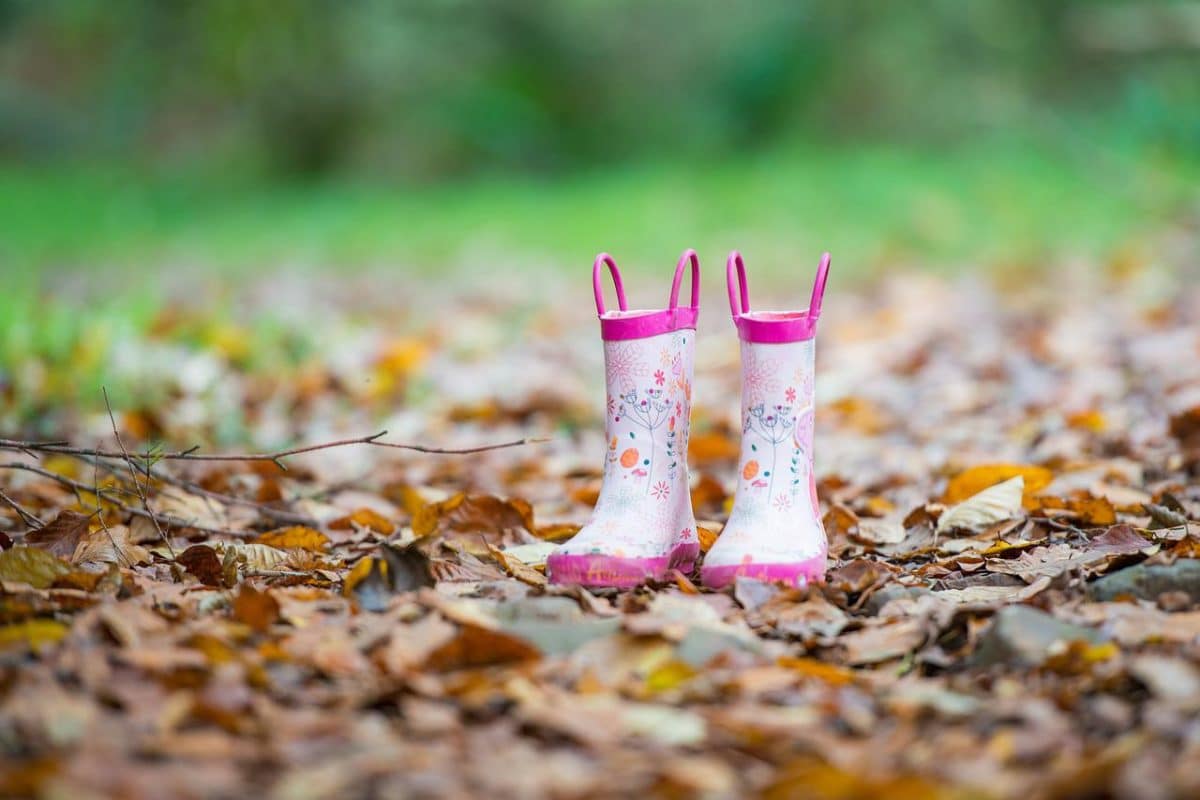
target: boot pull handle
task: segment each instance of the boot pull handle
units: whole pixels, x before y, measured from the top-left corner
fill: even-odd
[[[735,250],[729,254],[727,261],[727,287],[731,313],[735,318],[750,311],[750,307],[744,262],[741,253]],[[740,295],[740,309],[738,302]]]
[[[815,320],[820,317],[821,306],[831,261],[831,256],[829,252],[824,252],[821,257],[815,278],[808,312],[808,316]]]
[[[690,308],[698,308],[699,302],[699,273],[700,267],[697,253],[689,248],[682,253],[675,270],[670,296],[668,309],[675,310],[678,306],[678,299],[685,265],[690,261],[691,267],[691,299]]]
[[[731,312],[735,318],[750,311],[750,305],[743,258],[738,251],[731,251],[727,261],[727,286]],[[814,319],[819,318],[824,293],[831,261],[831,254],[825,251],[821,258],[815,278],[808,311],[808,316]]]
[[[620,273],[614,259],[607,253],[600,253],[595,259],[593,267],[593,280],[594,294],[598,315],[603,316],[606,312],[603,294],[602,281],[602,267],[606,265],[612,277],[617,296],[618,306],[621,311],[627,311],[627,302]]]

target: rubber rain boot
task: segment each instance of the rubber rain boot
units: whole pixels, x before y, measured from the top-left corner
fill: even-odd
[[[695,251],[685,250],[676,267],[667,309],[653,310],[628,310],[618,266],[609,254],[599,254],[593,265],[593,285],[604,349],[606,374],[606,453],[601,491],[590,521],[547,559],[547,570],[552,582],[598,587],[629,588],[648,581],[663,581],[674,568],[689,573],[699,555],[699,542],[690,498],[687,459],[699,286],[699,262]],[[603,267],[607,266],[615,285],[619,310],[606,311],[601,286]],[[691,306],[679,307],[678,298],[685,267],[691,265]]]
[[[827,541],[820,517],[813,465],[815,336],[830,260],[828,252],[822,256],[807,311],[751,312],[743,258],[734,250],[727,261],[727,282],[732,316],[740,341],[742,365],[742,438],[738,482],[733,506],[726,526],[705,557],[700,576],[705,585],[714,589],[728,585],[738,576],[799,586],[824,579]]]

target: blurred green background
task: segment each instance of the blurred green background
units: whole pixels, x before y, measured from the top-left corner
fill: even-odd
[[[922,3],[768,0],[723,4],[661,0],[435,0],[412,2],[305,0],[0,0],[0,388],[13,385],[13,362],[30,353],[50,362],[77,351],[96,315],[148,326],[165,287],[180,275],[205,274],[217,287],[282,268],[349,271],[369,267],[399,276],[451,279],[506,267],[583,274],[597,249],[611,250],[625,263],[661,264],[690,244],[712,265],[732,246],[746,250],[759,270],[808,274],[820,248],[835,252],[839,280],[902,267],[1044,269],[1069,258],[1186,267],[1155,243],[1167,232],[1200,227],[1200,1],[936,0]]]
[[[1172,214],[1188,213],[1200,145],[1200,3],[1070,0],[940,0],[917,4],[858,3],[841,0],[763,0],[730,7],[679,0],[544,0],[395,2],[304,0],[212,0],[178,4],[144,0],[1,0],[0,5],[0,207],[5,261],[50,267],[157,258],[180,250],[205,262],[255,262],[297,256],[320,264],[378,260],[454,261],[476,240],[577,265],[599,247],[662,259],[689,243],[771,249],[832,247],[849,263],[1040,258],[1059,248],[1111,247]]]

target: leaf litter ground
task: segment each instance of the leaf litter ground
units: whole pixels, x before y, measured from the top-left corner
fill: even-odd
[[[505,293],[446,295],[447,318],[422,322],[418,308],[386,312],[351,291],[291,288],[322,333],[320,347],[285,370],[256,364],[236,326],[200,345],[172,309],[145,337],[120,342],[123,362],[171,364],[141,378],[148,402],[121,404],[114,413],[46,408],[65,437],[108,456],[7,444],[0,482],[0,728],[3,796],[239,797],[420,796],[909,797],[1190,797],[1200,792],[1200,290],[1141,273],[998,286],[917,275],[831,296],[819,345],[817,470],[831,554],[826,584],[798,591],[747,580],[714,594],[680,573],[668,584],[619,593],[547,585],[544,557],[584,521],[597,492],[603,443],[600,350],[591,318],[507,300]],[[738,349],[724,314],[707,310],[701,329],[691,461],[695,507],[710,546],[728,513],[737,453]],[[215,441],[234,418],[252,443],[316,442],[390,431],[382,440],[452,448],[535,437],[547,440],[466,455],[438,455],[356,445],[251,461],[196,461],[146,443]]]

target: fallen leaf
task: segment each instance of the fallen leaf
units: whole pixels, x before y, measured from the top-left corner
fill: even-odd
[[[1047,486],[1053,481],[1054,476],[1051,471],[1043,467],[1013,464],[992,464],[972,467],[956,475],[948,484],[942,498],[943,502],[950,504],[960,503],[995,485],[1007,482],[1017,477],[1021,477],[1023,481],[1023,495],[1031,496]]]
[[[876,663],[898,657],[913,651],[925,641],[926,635],[924,625],[920,619],[905,619],[889,624],[870,627],[844,634],[838,638],[837,642],[844,650],[846,664],[859,665]]]
[[[356,600],[363,609],[374,612],[382,612],[388,608],[393,593],[387,564],[382,558],[368,557],[360,560],[345,578],[343,584],[343,595]]]
[[[547,577],[519,559],[508,555],[505,550],[494,546],[489,543],[486,548],[505,571],[509,575],[524,583],[534,586],[545,586],[548,582]]]
[[[24,538],[25,544],[43,549],[60,558],[71,559],[82,537],[86,534],[91,517],[64,509],[53,520],[38,530],[29,532]]]
[[[1021,552],[1016,558],[1010,559],[997,558],[988,560],[987,568],[994,573],[1015,575],[1030,583],[1043,576],[1053,578],[1071,569],[1081,567],[1098,562],[1104,558],[1103,554],[1076,550],[1065,544],[1048,545]]]
[[[419,537],[431,536],[434,532],[487,534],[498,533],[508,530],[523,529],[532,533],[535,529],[532,508],[527,502],[518,499],[506,500],[490,495],[470,495],[459,493],[442,502],[429,504],[420,509],[413,519],[413,531]]]
[[[279,617],[280,607],[278,603],[269,591],[260,592],[248,583],[242,583],[232,602],[232,614],[234,619],[245,624],[257,632],[266,632]]]
[[[777,664],[790,670],[806,678],[813,678],[834,686],[844,686],[855,682],[854,672],[833,664],[810,658],[784,656],[778,659]]]
[[[72,569],[69,564],[45,550],[31,547],[14,547],[0,553],[0,581],[10,581],[24,583],[39,589],[48,588],[59,578],[70,573]]]
[[[265,544],[257,543],[233,542],[220,541],[213,544],[215,552],[244,566],[249,571],[266,571],[286,569],[292,561],[292,555],[288,552]]]
[[[850,534],[850,538],[864,543],[884,545],[889,544],[898,544],[906,538],[906,532],[900,520],[896,519],[866,517],[859,519],[857,526]]]
[[[0,649],[7,649],[19,644],[39,654],[48,647],[61,641],[70,629],[61,622],[45,619],[34,619],[0,627]]]
[[[127,567],[152,562],[152,557],[150,551],[132,541],[131,533],[128,527],[122,524],[105,528],[98,528],[89,532],[78,544],[72,560],[77,564],[85,568],[111,564]]]
[[[728,431],[724,429],[715,429],[707,431],[694,432],[688,441],[688,458],[690,462],[698,467],[707,465],[728,463],[736,461],[740,454],[740,437],[736,438]]]
[[[350,514],[336,519],[328,523],[329,528],[335,530],[351,530],[357,528],[369,529],[384,535],[392,535],[396,529],[395,524],[377,512],[369,508],[364,507],[356,510]]]
[[[214,549],[207,545],[193,545],[178,555],[176,561],[184,567],[187,572],[193,575],[206,585],[216,587],[224,586],[224,578],[221,560]]]
[[[314,529],[302,526],[291,526],[263,533],[254,542],[280,549],[301,549],[316,552],[323,552],[330,546],[330,540],[322,533]]]
[[[977,533],[996,523],[1011,519],[1020,513],[1022,506],[1022,497],[1024,486],[1024,476],[1018,475],[983,490],[944,512],[939,519],[935,530],[940,534],[952,530],[964,530]]]
[[[540,651],[525,640],[500,631],[471,624],[462,624],[456,637],[431,652],[425,662],[425,668],[441,672],[531,661],[540,658]]]

